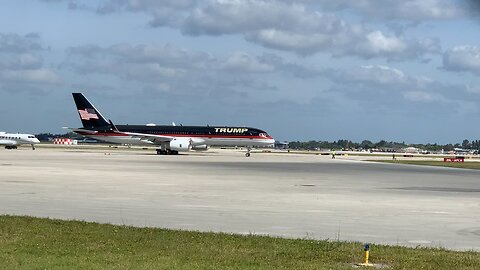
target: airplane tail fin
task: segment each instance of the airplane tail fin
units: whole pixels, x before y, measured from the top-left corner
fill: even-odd
[[[103,128],[108,127],[111,125],[92,104],[88,100],[82,93],[72,93],[78,112],[84,128],[98,128],[102,127]]]

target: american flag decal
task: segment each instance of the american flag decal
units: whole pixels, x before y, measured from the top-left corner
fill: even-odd
[[[84,110],[78,110],[81,119],[84,120],[99,119],[99,118],[94,109],[88,109],[88,108]]]

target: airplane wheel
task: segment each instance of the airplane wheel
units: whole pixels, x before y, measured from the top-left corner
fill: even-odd
[[[167,155],[167,151],[165,150],[157,149],[157,155]]]
[[[246,153],[245,155],[246,157],[250,157],[250,153]]]

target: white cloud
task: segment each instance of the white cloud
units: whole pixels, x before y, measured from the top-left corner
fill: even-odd
[[[116,44],[109,47],[103,47],[88,45],[69,48],[69,58],[68,63],[79,71],[86,73],[95,73],[97,72],[119,76],[127,76],[132,79],[156,81],[166,77],[175,77],[182,78],[193,72],[199,72],[234,71],[238,74],[258,73],[271,72],[275,70],[274,64],[243,52],[235,52],[224,58],[197,51],[190,50],[179,48],[170,44],[149,44],[133,45],[122,43],[124,44]]]
[[[29,83],[34,83],[53,84],[58,83],[60,80],[57,74],[51,70],[45,69],[37,69],[35,70],[6,70],[0,71],[0,77],[4,82]]]
[[[33,33],[28,34],[23,36],[18,34],[10,33],[0,33],[0,52],[17,53],[22,53],[30,51],[38,51],[42,49],[40,42],[40,38],[37,34]]]
[[[440,100],[442,99],[437,96],[436,96],[431,93],[426,92],[422,91],[408,91],[404,93],[404,97],[408,100],[415,102],[431,102]]]
[[[28,53],[6,53],[0,51],[0,69],[11,69],[15,70],[28,69],[35,69],[40,68],[43,64],[42,57],[36,54]]]
[[[379,30],[371,30],[363,25],[348,23],[335,15],[322,13],[310,7],[294,3],[282,3],[271,1],[252,0],[248,1],[220,1],[209,1],[207,5],[195,9],[187,18],[181,29],[185,33],[195,35],[204,34],[208,35],[239,34],[245,35],[245,40],[259,44],[265,47],[294,52],[303,55],[325,52],[338,56],[351,55],[365,58],[384,57],[391,60],[417,59],[428,53],[438,53],[439,45],[433,40],[424,41],[410,40],[394,35],[388,35]]]
[[[316,3],[322,7],[332,10],[347,10],[354,13],[362,15],[366,19],[393,20],[415,20],[419,21],[432,20],[446,20],[464,17],[468,12],[468,6],[465,2],[453,0],[406,0],[402,1],[392,0],[358,0],[354,1],[350,0],[337,0],[333,1],[325,0],[317,0],[313,1],[305,0],[311,4]],[[285,0],[287,3],[291,0]]]
[[[89,1],[83,1],[79,0],[74,2],[68,0],[68,4],[75,9],[87,9],[95,11],[100,14],[106,14],[125,10],[133,12],[143,12],[151,14],[153,18],[151,24],[155,25],[158,22],[168,22],[167,18],[171,19],[179,15],[184,16],[198,12],[195,16],[201,17],[206,6],[221,5],[225,8],[234,7],[239,10],[250,5],[256,5],[258,12],[268,11],[264,14],[266,18],[277,12],[268,13],[269,6],[279,6],[283,5],[290,6],[306,7],[310,9],[334,11],[345,10],[358,15],[368,20],[376,19],[387,20],[414,20],[418,21],[433,20],[447,20],[464,17],[471,13],[471,9],[478,8],[478,4],[476,0],[408,0],[401,1],[393,0],[337,0],[333,1],[329,0],[207,0],[203,1],[197,0],[107,0],[100,2],[100,4],[93,4]],[[236,13],[229,10],[225,11],[231,15],[234,20],[238,18]],[[45,2],[67,2],[67,0],[41,0]],[[248,20],[247,16],[242,22]]]
[[[263,75],[267,73],[273,73],[284,64],[282,59],[274,55],[257,56],[242,52],[235,52],[223,57],[177,47],[170,44],[144,44],[134,45],[122,43],[106,47],[88,45],[73,47],[68,50],[68,56],[64,66],[84,75],[83,77],[101,77],[105,76],[123,85],[127,83],[137,85],[149,92],[165,92],[169,91],[179,94],[190,93],[190,96],[215,95],[216,98],[227,98],[233,95],[242,98],[246,98],[255,95],[256,99],[271,98],[271,95],[261,93],[275,90],[276,86],[269,83]],[[292,72],[286,70],[277,72]]]
[[[246,34],[246,40],[258,43],[266,47],[288,51],[293,51],[303,55],[312,54],[324,50],[329,47],[331,47],[336,40],[331,36],[323,34],[313,34],[309,35],[286,32],[273,29],[269,29],[267,30],[262,30],[252,33]]]
[[[480,94],[480,85],[466,85],[466,91],[467,93],[476,94]]]
[[[415,80],[415,78],[405,75],[404,72],[398,69],[390,67],[378,65],[367,65],[358,67],[345,71],[331,71],[327,73],[336,83],[343,83],[356,84],[360,83],[371,86],[373,87],[367,87],[372,89],[380,87],[390,86],[389,88],[393,89],[397,89],[405,85],[413,83]]]
[[[328,9],[333,10],[345,9],[358,11],[366,18],[372,16],[370,12],[381,14],[390,14],[418,12],[415,18],[425,16],[435,17],[450,16],[451,6],[442,0],[378,1],[367,0],[357,1],[300,1],[260,0],[217,0],[197,1],[193,0],[171,1],[133,0],[111,0],[97,7],[97,12],[104,13],[123,11],[146,13],[152,17],[150,25],[154,27],[171,27],[181,30],[184,34],[193,36],[202,35],[218,36],[225,35],[240,35],[250,42],[269,48],[291,52],[302,55],[325,53],[337,56],[355,56],[367,59],[372,58],[382,58],[399,61],[410,59],[421,59],[427,54],[440,52],[438,41],[431,39],[420,40],[408,38],[369,27],[364,23],[350,23],[336,15],[324,12]]]
[[[43,60],[41,53],[45,50],[42,46],[40,36],[34,33],[23,35],[12,33],[0,33],[0,77],[1,81],[0,90],[5,90],[5,85],[9,85],[7,90],[18,90],[29,89],[31,85],[40,84],[54,84],[60,82],[59,76],[52,70],[43,67]]]
[[[396,37],[388,37],[384,35],[381,31],[373,31],[367,35],[367,44],[368,46],[367,51],[373,52],[371,54],[376,54],[384,52],[389,53],[400,53],[406,50],[408,46],[405,42]]]
[[[42,66],[42,58],[29,53],[24,53],[19,55],[16,65],[21,68],[30,69],[38,68]]]
[[[443,66],[446,70],[464,72],[471,72],[480,75],[480,46],[458,46],[445,52],[443,56]]]
[[[239,52],[235,52],[228,57],[225,61],[221,68],[228,70],[236,71],[251,72],[270,72],[274,71],[275,67],[269,64],[263,63],[259,61],[259,59],[251,56],[246,53]]]
[[[305,5],[287,4],[273,1],[255,0],[236,1],[210,0],[206,4],[193,9],[186,19],[182,28],[184,32],[195,35],[202,34],[216,35],[242,33],[272,28],[276,29],[289,30],[304,28],[317,28],[321,22],[317,20],[314,12],[307,12]]]
[[[152,78],[164,79],[178,77],[183,77],[187,71],[181,69],[168,67],[164,67],[157,63],[144,63],[140,64],[132,63],[130,65],[126,65],[123,67],[125,70],[121,72],[124,73],[127,78],[138,80],[152,80]]]
[[[448,84],[437,81],[425,76],[417,76],[410,75],[399,69],[391,67],[379,65],[366,65],[343,71],[339,70],[328,70],[322,74],[334,82],[332,90],[337,92],[342,91],[347,94],[348,97],[366,102],[370,102],[379,106],[400,106],[406,102],[419,102],[428,103],[435,102],[438,104],[451,104],[453,108],[458,108],[459,105],[466,100],[466,96],[457,95],[465,88],[461,85]]]

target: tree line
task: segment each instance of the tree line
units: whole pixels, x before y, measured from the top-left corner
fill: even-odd
[[[470,141],[466,139],[461,142],[463,143],[447,144],[428,143],[426,144],[407,144],[404,142],[397,142],[381,140],[375,143],[369,140],[364,140],[359,143],[343,139],[341,140],[331,142],[327,141],[317,141],[313,140],[305,142],[297,141],[289,142],[288,147],[292,149],[318,150],[323,149],[345,150],[350,149],[362,149],[366,150],[375,149],[390,149],[395,150],[409,147],[413,147],[429,151],[451,151],[457,148],[472,150],[480,150],[480,140],[476,140]]]

